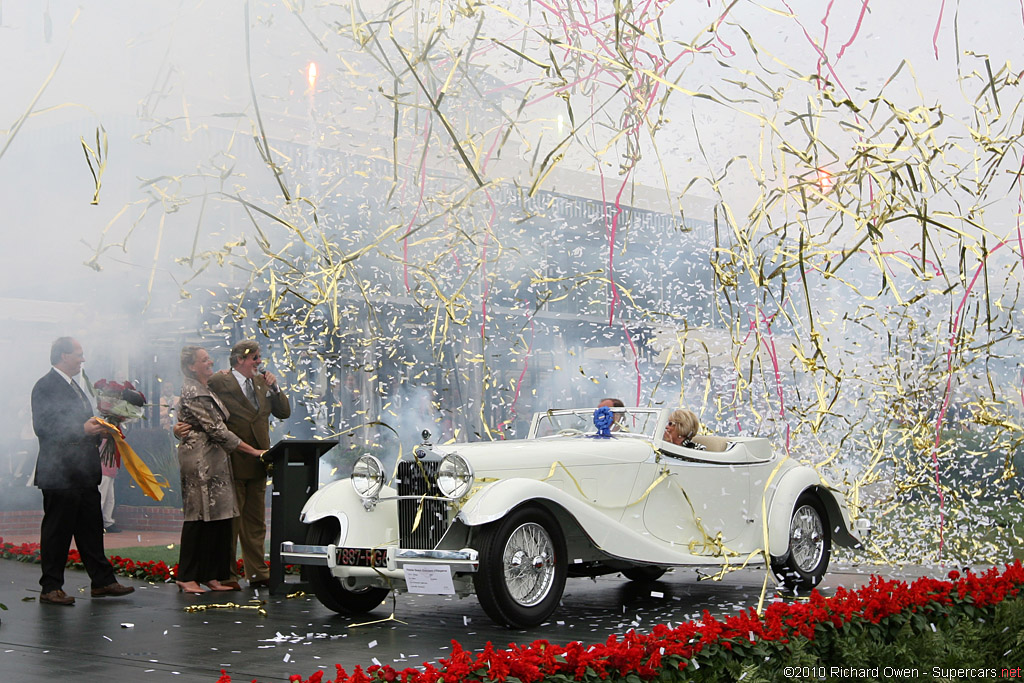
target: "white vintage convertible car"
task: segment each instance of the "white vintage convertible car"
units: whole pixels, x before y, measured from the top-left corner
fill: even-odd
[[[520,628],[540,624],[556,610],[567,578],[620,572],[633,581],[654,581],[670,567],[702,567],[722,571],[732,567],[770,564],[774,576],[789,589],[809,589],[820,582],[828,566],[833,542],[851,547],[860,544],[843,496],[823,483],[816,470],[773,452],[766,438],[698,436],[693,441],[704,449],[677,446],[663,440],[669,409],[615,408],[614,423],[592,409],[553,410],[535,415],[527,439],[431,446],[428,433],[390,479],[378,459],[367,454],[357,461],[350,479],[331,482],[312,495],[301,512],[308,537],[281,544],[282,562],[303,565],[313,591],[325,606],[340,613],[361,614],[378,607],[392,591],[475,595],[494,622]]]

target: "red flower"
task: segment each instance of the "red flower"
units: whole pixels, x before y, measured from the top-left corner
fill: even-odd
[[[855,590],[838,587],[831,598],[814,591],[805,602],[772,601],[760,616],[753,608],[719,619],[705,611],[700,622],[675,626],[655,625],[649,635],[630,631],[620,636],[610,635],[605,643],[586,646],[576,641],[560,647],[542,639],[525,646],[510,644],[506,650],[495,650],[491,643],[475,656],[453,640],[451,657],[439,660],[439,667],[428,664],[421,670],[409,668],[399,671],[388,665],[374,665],[364,670],[358,665],[350,676],[339,664],[334,683],[466,683],[484,680],[504,682],[511,678],[526,683],[534,683],[550,677],[579,680],[594,675],[601,679],[622,679],[631,673],[646,681],[659,678],[668,667],[687,667],[706,646],[715,645],[729,651],[742,642],[769,641],[787,643],[798,637],[813,639],[818,625],[831,624],[835,629],[859,620],[876,623],[897,614],[925,611],[960,600],[982,608],[1019,595],[1024,584],[1024,565],[1019,559],[1002,570],[992,568],[982,574],[950,572],[948,581],[921,577],[911,584],[872,576],[866,584]],[[164,563],[139,562],[114,556],[110,558],[118,571],[168,580],[176,568],[168,569]],[[0,557],[26,557],[38,562],[38,544],[26,544],[17,547],[0,539]],[[317,671],[308,680],[294,674],[289,680],[298,683],[321,683],[323,672]],[[68,563],[80,562],[77,551],[71,551]],[[222,671],[218,683],[231,683],[230,677]]]

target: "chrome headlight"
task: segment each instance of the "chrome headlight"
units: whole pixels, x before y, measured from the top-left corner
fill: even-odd
[[[446,456],[442,461],[438,469],[436,482],[439,490],[446,497],[454,499],[460,498],[467,494],[475,480],[472,468],[466,459],[455,453]]]
[[[379,493],[384,483],[384,469],[380,460],[372,455],[363,455],[355,463],[351,477],[351,482],[354,490],[361,498],[375,498]]]

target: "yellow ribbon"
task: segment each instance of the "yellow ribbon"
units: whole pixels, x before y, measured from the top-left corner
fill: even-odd
[[[728,572],[745,567],[753,557],[761,553],[761,548],[750,554],[740,567],[732,567],[728,561],[728,557],[738,557],[739,553],[727,547],[722,540],[722,534],[719,530],[714,538],[709,535],[696,511],[686,491],[677,481],[673,480],[673,484],[679,489],[689,506],[692,518],[697,529],[703,536],[703,540],[694,540],[689,543],[688,550],[691,554],[704,555],[708,554],[712,557],[722,558],[725,563],[720,573],[714,576],[714,580],[720,580]],[[582,497],[598,507],[604,507],[587,497],[578,481],[564,464],[556,460],[550,467],[548,474],[541,481],[547,481],[554,475],[557,469],[562,469],[571,480]],[[637,499],[623,506],[630,507],[638,504],[646,499],[656,487],[668,478],[675,476],[667,467],[663,467],[659,475]]]
[[[96,418],[98,422],[109,430],[109,435],[113,440],[118,453],[125,468],[139,486],[143,493],[156,501],[162,500],[164,493],[163,488],[168,488],[170,484],[166,480],[162,482],[157,481],[156,477],[142,460],[127,443],[119,427],[100,418]]]
[[[763,615],[763,607],[767,591],[768,579],[771,572],[771,563],[768,520],[767,501],[767,492],[772,482],[789,456],[788,451],[779,461],[772,471],[766,482],[763,490],[761,503],[762,511],[762,526],[764,546],[763,550],[764,554],[766,574],[758,604],[757,611],[758,616]]]
[[[585,494],[580,483],[564,464],[559,461],[556,461],[551,464],[548,474],[538,481],[545,482],[553,477],[557,469],[562,469],[572,482],[582,498],[586,500],[597,507],[606,508],[618,506],[608,506],[602,505],[596,500],[592,499]],[[663,481],[669,476],[667,469],[663,469],[659,476],[652,482],[641,496],[635,500],[622,506],[629,507],[636,505],[646,499],[651,492]]]

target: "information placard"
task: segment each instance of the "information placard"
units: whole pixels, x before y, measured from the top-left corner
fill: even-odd
[[[408,592],[413,593],[447,595],[455,594],[450,567],[446,565],[420,564],[407,564],[403,565]]]

